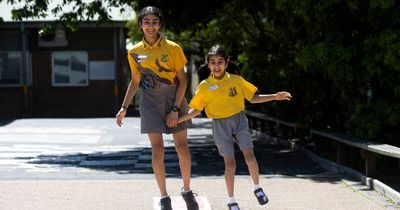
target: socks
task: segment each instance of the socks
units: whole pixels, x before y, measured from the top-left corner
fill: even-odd
[[[167,197],[169,197],[169,195],[165,196],[163,196],[159,199],[161,200]]]
[[[234,197],[228,197],[228,204],[236,203],[236,202]]]
[[[260,188],[262,187],[258,184],[254,184],[254,191]]]
[[[189,190],[187,190],[186,192],[182,186],[181,193],[187,193],[191,191],[190,187]]]

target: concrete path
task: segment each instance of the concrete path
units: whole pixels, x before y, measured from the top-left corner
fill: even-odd
[[[147,210],[154,209],[153,197],[158,194],[155,181],[149,180],[55,180],[51,181],[45,180],[15,180],[13,181],[0,181],[0,209],[9,210],[13,209],[40,210],[72,209],[77,210],[81,209],[106,210],[116,209],[121,210]],[[344,182],[335,178],[321,178],[317,180],[313,179],[301,178],[274,177],[261,179],[261,182],[269,196],[271,202],[264,206],[259,206],[251,192],[251,180],[239,177],[236,181],[236,193],[237,201],[243,210],[271,209],[290,210],[312,210],[344,210],[361,209],[366,210],[385,209],[381,204],[362,194]],[[192,189],[200,196],[206,197],[211,205],[212,209],[218,210],[226,209],[226,197],[223,178],[196,178],[192,180]],[[178,197],[181,184],[180,179],[168,179],[168,187],[172,195]]]
[[[157,209],[158,191],[151,169],[151,162],[148,143],[144,135],[139,134],[138,118],[127,118],[123,128],[115,128],[114,119],[101,118],[97,119],[21,119],[0,124],[0,210],[56,210],[60,209],[117,210],[129,209],[134,210],[146,210]],[[260,166],[261,184],[271,200],[266,206],[259,206],[252,192],[252,187],[242,155],[237,151],[237,176],[235,184],[236,199],[242,210],[273,209],[306,210],[400,209],[384,197],[373,191],[347,175],[327,172],[299,152],[266,142],[255,141],[255,152]],[[212,143],[210,127],[210,121],[205,119],[195,119],[193,126],[189,131],[189,142],[193,159],[193,170],[192,188],[197,194],[203,210],[207,209],[222,210],[226,209],[227,198],[223,176],[223,162]],[[167,185],[169,192],[173,198],[173,204],[178,210],[182,203],[179,193],[181,186],[179,168],[171,137],[166,136]]]

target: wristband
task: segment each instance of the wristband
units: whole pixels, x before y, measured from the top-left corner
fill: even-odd
[[[171,107],[171,111],[174,112],[179,112],[180,110],[180,108],[175,105]]]

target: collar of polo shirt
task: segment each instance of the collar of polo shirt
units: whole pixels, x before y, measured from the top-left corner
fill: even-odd
[[[149,49],[157,47],[161,47],[161,45],[164,39],[161,35],[153,45],[150,45],[144,38],[142,39],[144,46],[145,50],[147,48],[151,48]]]
[[[209,80],[214,83],[220,81],[228,80],[231,76],[228,72],[225,71],[223,78],[219,79],[214,78],[212,75],[209,76]]]

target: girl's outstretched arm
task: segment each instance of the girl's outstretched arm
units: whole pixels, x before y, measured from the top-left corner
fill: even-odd
[[[252,99],[248,100],[252,103],[262,103],[275,100],[291,100],[292,97],[290,93],[285,91],[284,91],[273,94],[260,94],[254,95]]]
[[[201,110],[191,109],[190,109],[188,113],[189,114],[186,114],[182,116],[181,115],[178,119],[178,123],[180,123],[184,121],[188,120],[200,114],[201,112]]]

